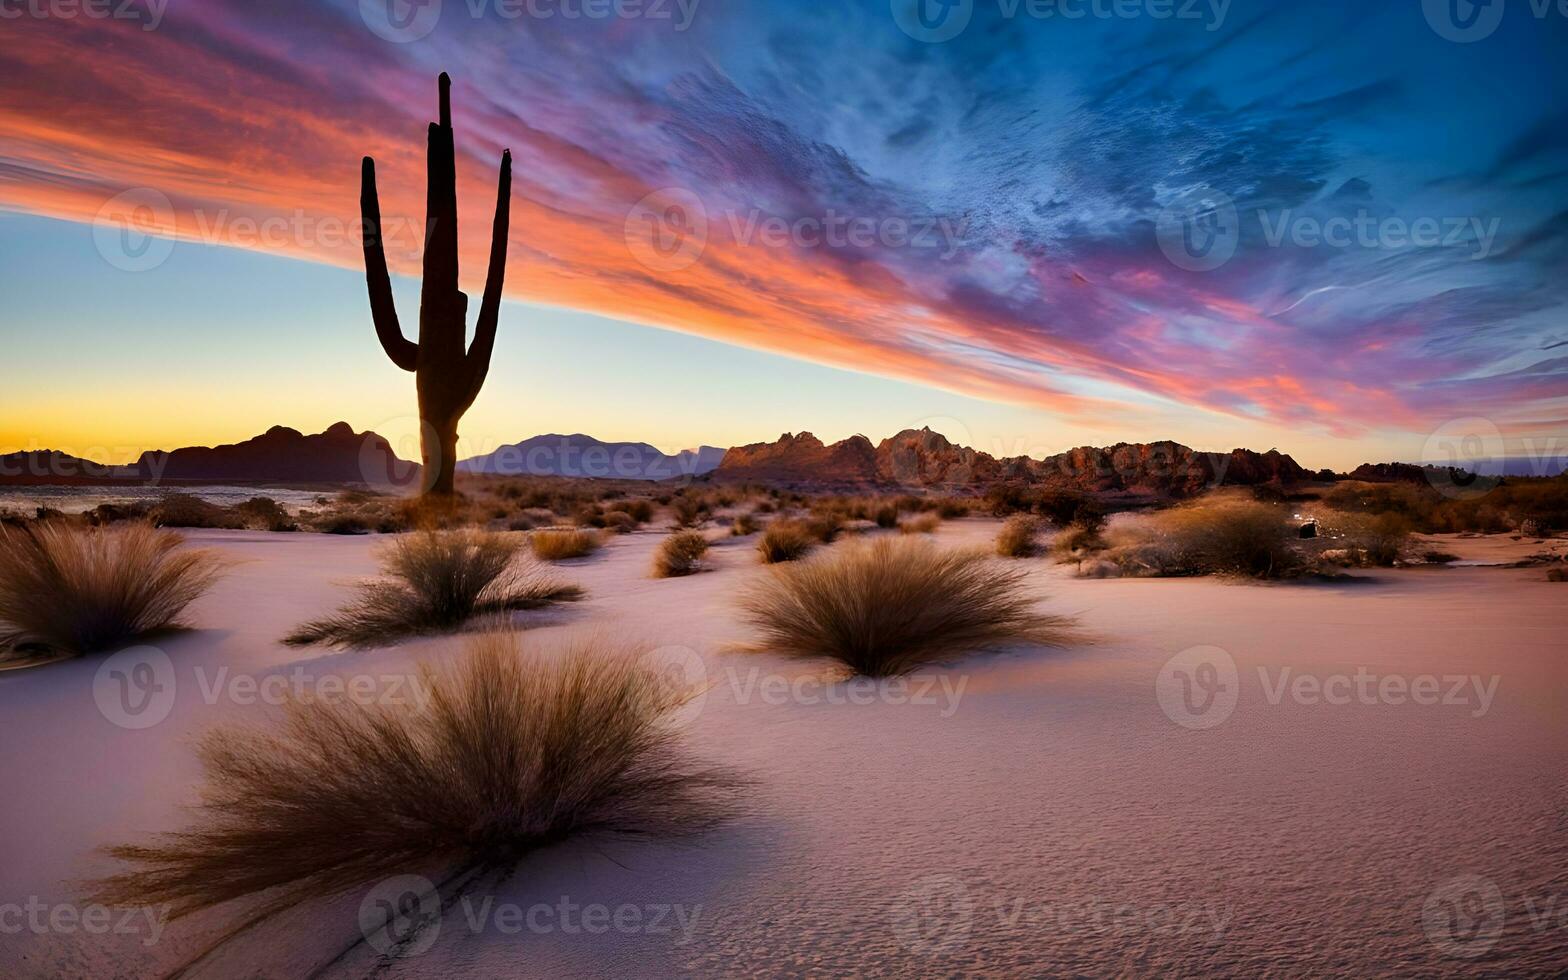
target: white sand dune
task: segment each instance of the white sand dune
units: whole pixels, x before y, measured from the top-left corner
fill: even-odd
[[[558,847],[446,913],[427,952],[390,961],[362,943],[326,970],[325,976],[457,977],[1357,974],[1550,974],[1568,960],[1568,586],[1548,582],[1538,567],[1384,570],[1353,584],[1233,585],[1211,580],[1081,580],[1041,560],[1031,563],[1052,611],[1078,613],[1094,641],[1068,650],[1015,650],[927,672],[903,690],[931,703],[892,703],[894,690],[819,683],[825,671],[763,654],[725,652],[745,635],[732,601],[738,585],[759,573],[750,539],[714,538],[712,571],[682,580],[647,577],[659,533],[629,534],[561,570],[591,592],[587,602],[527,616],[527,644],[546,644],[568,629],[599,628],[696,651],[712,690],[686,721],[695,753],[755,777],[751,815],[687,847],[620,843]],[[267,718],[275,709],[203,690],[238,676],[393,676],[461,649],[450,636],[361,653],[289,649],[277,641],[292,626],[336,607],[351,580],[373,572],[376,539],[197,531],[188,537],[244,560],[189,616],[198,630],[159,642],[173,666],[173,701],[161,723],[131,731],[106,718],[100,657],[1,675],[0,901],[70,918],[81,880],[111,867],[94,849],[181,826],[200,782],[190,740],[216,722]],[[160,976],[235,917],[228,909],[153,931],[115,915],[112,929],[30,928],[25,909],[0,918],[0,976]],[[358,894],[296,911],[240,937],[200,965],[198,976],[302,977],[358,940]],[[1218,697],[1204,713],[1180,698],[1200,659],[1164,666],[1192,647],[1221,647],[1235,663]],[[1542,551],[1529,541],[1443,538],[1438,545],[1465,558]],[[944,544],[987,541],[997,522],[968,519],[943,526]],[[1342,705],[1313,699],[1312,682],[1351,694]],[[1428,675],[1438,680],[1437,704],[1410,703]],[[1350,689],[1358,672],[1373,679],[1369,703]],[[515,933],[495,917],[507,905],[523,920]]]

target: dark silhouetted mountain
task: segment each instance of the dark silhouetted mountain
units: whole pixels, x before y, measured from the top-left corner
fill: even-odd
[[[357,433],[347,423],[339,422],[318,435],[307,435],[288,427],[276,426],[261,435],[241,443],[213,447],[189,447],[167,452],[145,452],[136,466],[144,478],[190,482],[255,481],[318,483],[388,483],[388,474],[396,470],[406,472],[415,465],[397,458],[387,440],[371,432]]]

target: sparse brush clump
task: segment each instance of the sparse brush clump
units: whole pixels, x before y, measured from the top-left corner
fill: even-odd
[[[1021,514],[1010,517],[1004,523],[997,536],[995,544],[997,554],[1004,557],[1015,558],[1030,557],[1038,552],[1039,519]]]
[[[671,507],[673,522],[676,528],[690,528],[700,525],[711,514],[711,508],[707,500],[697,495],[685,493],[673,500]]]
[[[776,520],[767,526],[757,544],[758,551],[764,564],[771,564],[797,560],[805,556],[818,542],[818,538],[808,526],[798,521],[786,520]]]
[[[211,587],[224,569],[224,561],[212,552],[185,548],[181,536],[137,523],[115,528],[90,528],[47,521],[24,528],[0,527],[0,660],[19,648],[78,655],[120,648],[147,634],[178,627],[182,611]]]
[[[736,516],[731,526],[731,536],[746,536],[757,532],[761,526],[754,513],[744,513]]]
[[[930,534],[935,532],[941,523],[941,518],[935,513],[926,513],[902,522],[899,526],[900,532],[904,534]]]
[[[1071,524],[1059,532],[1051,541],[1050,551],[1057,561],[1063,563],[1080,561],[1089,556],[1104,550],[1107,546],[1099,531],[1082,525]]]
[[[653,503],[646,499],[618,500],[608,506],[609,511],[627,513],[638,523],[645,523],[651,520],[653,516]]]
[[[245,523],[239,516],[222,507],[188,494],[168,494],[154,506],[149,515],[150,522],[159,527],[203,529],[242,529]]]
[[[535,557],[546,562],[583,557],[595,551],[601,544],[600,536],[591,530],[573,529],[569,530],[542,530],[531,533],[529,539],[530,546]]]
[[[362,584],[354,601],[329,617],[303,625],[284,639],[290,645],[321,643],[352,647],[369,647],[414,635],[456,631],[477,617],[539,607],[582,597],[582,589],[554,580],[519,560],[521,545],[518,539],[490,532],[466,530],[416,532],[396,539],[382,554],[382,567],[386,578]]]
[[[672,534],[663,541],[655,556],[654,571],[656,577],[664,578],[691,575],[701,570],[702,560],[709,547],[709,541],[698,531],[679,531]]]
[[[866,542],[856,542],[797,565],[782,566],[742,595],[741,603],[746,619],[761,633],[760,647],[793,656],[833,658],[854,674],[876,677],[894,676],[960,655],[1013,643],[1058,644],[1073,635],[1068,618],[1038,613],[1023,569],[1002,564],[979,552],[944,550],[920,538],[885,537]]]
[[[689,761],[668,715],[694,693],[666,683],[642,664],[643,650],[589,638],[526,660],[512,634],[484,634],[474,638],[462,659],[441,671],[423,667],[417,708],[347,699],[292,700],[280,725],[217,729],[199,743],[207,781],[193,827],[143,844],[124,844],[108,850],[129,869],[93,884],[91,900],[117,906],[170,906],[174,918],[268,891],[264,915],[419,868],[441,865],[455,877],[462,872],[507,874],[534,851],[564,840],[604,835],[640,838],[683,837],[709,830],[735,812],[738,779]]]
[[[1375,515],[1357,514],[1335,514],[1325,518],[1324,535],[1320,540],[1335,546],[1333,550],[1343,550],[1346,562],[1351,565],[1389,567],[1403,558],[1412,530],[1411,519],[1401,514],[1389,512]]]
[[[1169,576],[1218,574],[1262,578],[1287,578],[1307,570],[1304,556],[1297,546],[1298,530],[1287,511],[1278,506],[1242,499],[1207,499],[1157,514],[1143,525],[1119,534],[1120,544],[1106,556],[1130,573]]]

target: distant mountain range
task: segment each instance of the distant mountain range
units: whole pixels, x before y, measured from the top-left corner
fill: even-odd
[[[942,435],[927,428],[902,432],[875,445],[862,435],[826,445],[810,433],[785,434],[772,443],[761,443],[730,449],[714,477],[727,482],[761,482],[823,487],[924,487],[957,490],[1011,481],[1066,490],[1146,496],[1186,497],[1220,485],[1290,484],[1313,478],[1289,456],[1273,450],[1263,454],[1240,448],[1229,453],[1202,453],[1177,443],[1121,444],[1106,448],[1082,447],[1041,460],[1029,457],[997,458],[968,447],[957,446]]]
[[[707,446],[668,455],[645,443],[607,442],[579,433],[570,435],[554,434],[541,435],[458,463],[458,471],[476,474],[554,476],[581,478],[659,480],[704,475],[718,468],[725,455],[725,449]]]
[[[962,492],[1001,482],[1133,497],[1184,498],[1217,486],[1289,485],[1334,475],[1308,471],[1282,452],[1239,449],[1226,453],[1201,452],[1171,441],[1079,448],[1042,459],[1023,457],[998,458],[953,442],[927,428],[903,431],[876,444],[859,435],[827,445],[807,431],[728,450],[707,446],[668,455],[645,443],[605,442],[581,433],[540,435],[458,463],[461,472],[478,475],[523,475],[655,481],[706,476],[726,484],[750,482],[817,490],[931,488]],[[0,455],[0,485],[262,483],[304,485],[368,485],[387,489],[416,486],[420,465],[399,458],[385,438],[340,422],[313,436],[280,426],[238,444],[146,452],[133,464],[113,466],[48,450]],[[1381,482],[1471,479],[1468,474],[1404,463],[1365,464],[1343,478]],[[1563,461],[1523,459],[1498,462],[1507,475],[1557,475]]]

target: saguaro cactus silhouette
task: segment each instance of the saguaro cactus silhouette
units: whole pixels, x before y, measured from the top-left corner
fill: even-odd
[[[373,158],[363,159],[361,205],[364,228],[364,252],[371,310],[379,341],[395,365],[415,374],[421,427],[421,450],[425,494],[450,496],[454,490],[458,422],[477,397],[487,375],[495,341],[508,245],[511,158],[509,150],[503,152],[487,279],[472,342],[465,351],[468,298],[458,287],[459,272],[454,142],[450,108],[450,77],[444,72],[439,77],[439,122],[429,126],[426,242],[417,344],[404,338],[395,309],[385,255]]]

